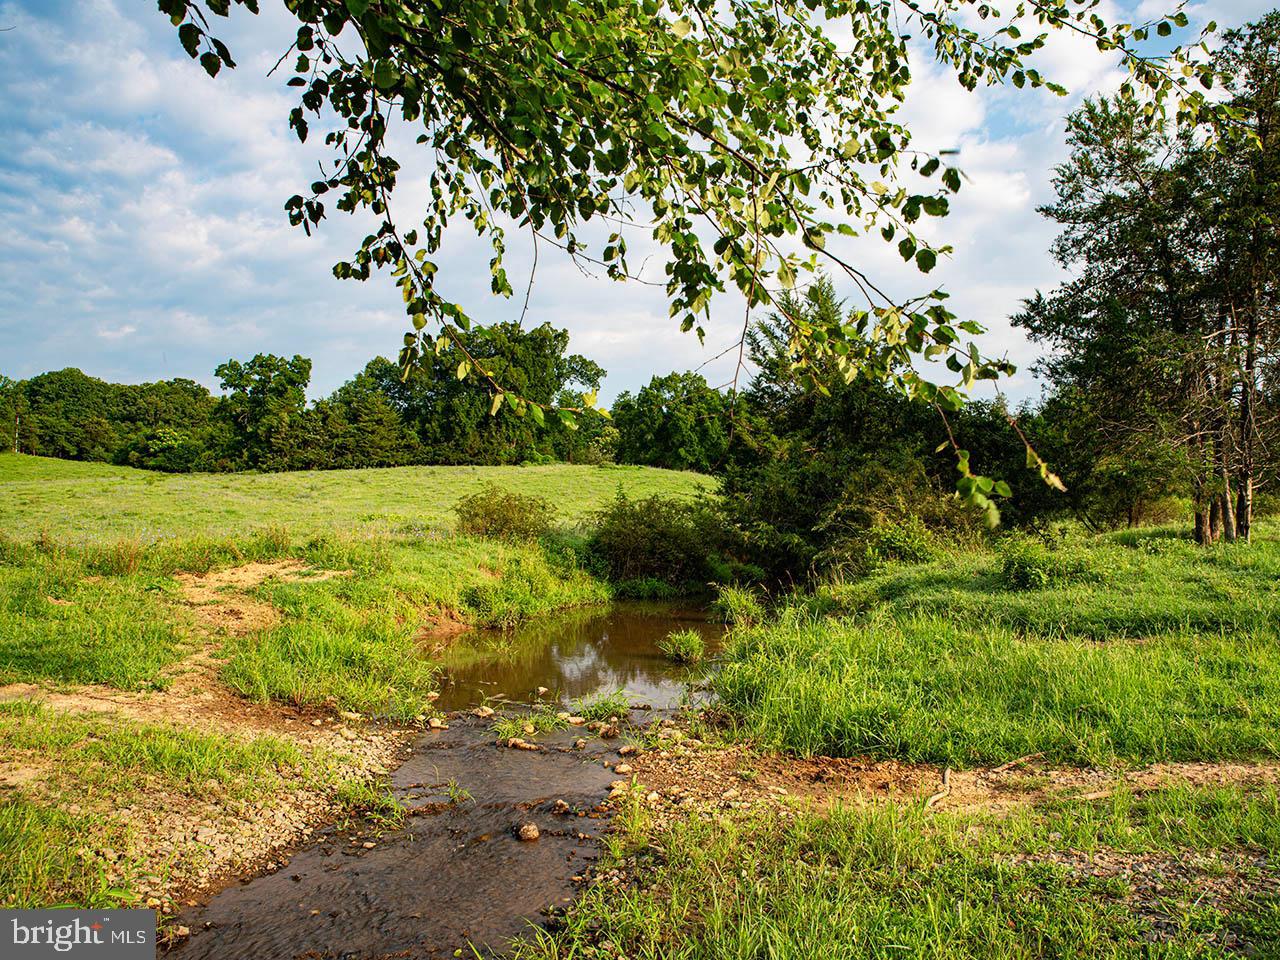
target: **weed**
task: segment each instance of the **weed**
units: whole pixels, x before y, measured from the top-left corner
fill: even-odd
[[[593,698],[575,701],[571,708],[571,713],[584,718],[588,721],[606,721],[613,717],[625,717],[630,711],[630,700],[624,690],[618,690],[611,693],[598,695]]]

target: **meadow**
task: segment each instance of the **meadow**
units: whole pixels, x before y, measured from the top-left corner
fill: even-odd
[[[213,803],[207,815],[251,824],[261,809],[287,807],[303,793],[323,798],[328,817],[384,806],[374,761],[335,736],[334,715],[356,715],[405,725],[427,717],[437,681],[436,639],[472,625],[496,626],[611,598],[611,586],[580,564],[581,526],[620,489],[632,496],[690,496],[711,484],[697,475],[636,467],[408,468],[305,474],[172,476],[101,465],[0,454],[0,851],[0,905],[37,906],[61,902],[101,905],[136,902],[143,886],[160,887],[168,865],[155,856],[197,861],[203,854],[184,842],[177,851],[149,850],[136,812]],[[459,499],[493,481],[519,493],[547,495],[558,508],[555,540],[512,543],[457,534],[452,510]],[[321,741],[299,740],[273,711],[278,707],[325,719]]]
[[[750,757],[851,758],[861,764],[898,764],[935,785],[964,770],[999,786],[951,804],[947,794],[862,795],[830,805],[737,810],[712,789],[709,813],[664,815],[634,792],[623,810],[609,865],[628,874],[628,883],[594,886],[569,913],[563,929],[536,937],[521,957],[757,958],[925,957],[952,960],[987,958],[1280,956],[1280,527],[1261,523],[1252,543],[1196,547],[1182,529],[1158,528],[1040,542],[1012,535],[987,545],[939,549],[926,562],[882,562],[862,577],[835,580],[765,603],[732,593],[723,606],[741,614],[711,681],[722,739],[748,747]]]
[[[714,481],[697,473],[622,465],[434,466],[273,473],[169,474],[109,465],[5,454],[0,454],[0,529],[12,537],[29,539],[44,535],[60,541],[153,540],[202,534],[223,537],[242,535],[271,526],[286,526],[295,535],[354,530],[453,529],[453,508],[459,499],[491,483],[516,492],[547,497],[559,508],[559,522],[570,527],[582,524],[622,487],[632,497],[682,497],[714,488]]]

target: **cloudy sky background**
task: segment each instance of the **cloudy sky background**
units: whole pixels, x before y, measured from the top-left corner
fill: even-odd
[[[333,279],[330,266],[351,254],[369,224],[335,213],[311,239],[287,225],[281,204],[313,179],[323,146],[298,144],[286,123],[293,100],[281,74],[266,77],[296,30],[279,3],[267,2],[262,16],[234,15],[220,30],[240,65],[212,80],[179,48],[175,33],[150,0],[21,0],[0,5],[0,102],[10,146],[0,158],[0,373],[19,378],[70,365],[107,380],[133,382],[183,376],[217,387],[211,371],[224,359],[269,352],[313,358],[312,397],[327,394],[379,353],[393,356],[405,326],[399,295],[385,276],[361,283]],[[999,88],[968,94],[942,69],[919,61],[906,114],[921,149],[956,149],[969,181],[932,236],[956,249],[926,280],[903,265],[892,248],[878,242],[845,248],[862,268],[894,292],[919,292],[936,283],[952,292],[952,309],[989,327],[983,347],[1018,364],[1021,371],[1004,387],[1013,399],[1034,397],[1039,389],[1029,369],[1037,351],[1006,323],[1025,296],[1062,278],[1047,250],[1055,231],[1034,210],[1049,199],[1052,166],[1064,159],[1063,117],[1086,94],[1115,87],[1115,66],[1082,40],[1062,37],[1040,58],[1041,73],[1070,87],[1071,97]],[[609,369],[602,400],[644,384],[652,374],[698,367],[737,339],[743,305],[730,293],[714,308],[705,346],[675,329],[660,289],[587,277],[544,243],[526,324],[548,321],[571,330],[573,347]],[[529,262],[528,236],[510,235],[508,270],[518,295],[508,302],[488,295],[488,248],[458,232],[439,258],[441,288],[485,322],[519,317]],[[1270,10],[1267,0],[1213,0],[1187,9],[1194,22],[1234,26]],[[724,357],[704,370],[712,384],[731,378],[734,360]],[[1125,18],[1168,11],[1153,0]],[[661,262],[654,259],[645,276],[661,279]]]

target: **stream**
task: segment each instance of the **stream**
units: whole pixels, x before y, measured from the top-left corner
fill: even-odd
[[[460,637],[443,655],[444,673],[437,709],[451,712],[448,730],[421,733],[408,759],[391,775],[391,790],[408,814],[401,825],[385,832],[372,823],[321,833],[278,868],[229,887],[178,918],[193,931],[189,940],[170,952],[183,960],[254,960],[416,958],[471,956],[469,943],[485,954],[500,952],[549,912],[572,901],[576,880],[597,860],[608,817],[602,805],[615,776],[603,763],[617,759],[618,740],[606,741],[575,727],[537,737],[544,750],[530,751],[497,746],[490,722],[462,712],[486,703],[500,711],[543,701],[569,708],[575,700],[624,689],[639,708],[631,712],[635,723],[646,723],[677,705],[686,692],[688,671],[663,657],[656,644],[672,630],[698,629],[713,649],[723,631],[700,611],[649,604],[621,604],[575,611],[506,632],[477,631]],[[528,822],[539,827],[536,841],[520,841],[514,831]]]

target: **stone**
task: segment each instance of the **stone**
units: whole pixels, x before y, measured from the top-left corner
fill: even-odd
[[[614,772],[619,775],[626,775],[632,773],[633,769],[631,765],[624,763],[620,763],[614,766]]]
[[[636,753],[638,748],[634,745],[626,745],[619,748],[617,752],[619,756],[628,756]]]
[[[549,691],[547,687],[543,686],[536,687],[536,695],[540,697],[545,696]]]
[[[339,729],[340,736],[345,740],[349,741],[353,741],[358,738],[354,731],[353,731],[348,728],[344,727]]]
[[[182,939],[190,937],[190,929],[185,925],[179,925],[174,932],[175,938]]]
[[[348,721],[358,721],[364,718],[360,713],[351,711],[339,711],[339,717]]]
[[[442,719],[435,717],[431,717],[428,721],[428,727],[433,730],[444,730],[448,729],[448,725]]]
[[[610,724],[603,727],[598,731],[600,737],[603,738],[608,739],[617,737],[620,733],[619,727],[615,724]]]
[[[472,712],[474,716],[484,718],[492,717],[495,713],[494,709],[486,705],[477,706]]]
[[[582,726],[586,724],[586,718],[579,716],[567,716],[567,722],[572,726]]]
[[[587,741],[581,738],[575,741],[574,748],[578,750],[583,750],[587,745]]]
[[[323,725],[323,719],[314,719],[311,723],[312,726],[319,727]]]
[[[426,694],[426,698],[429,702],[433,702],[438,699],[440,695],[439,692],[433,691]]]
[[[661,796],[658,792],[654,791],[648,794],[646,800],[651,805],[659,804],[661,800]]]
[[[376,842],[372,841],[366,841],[361,844],[363,849],[372,849],[377,846]]]
[[[529,736],[537,732],[534,724],[526,722],[522,726],[522,732]]]
[[[561,815],[566,814],[571,810],[570,806],[564,799],[557,799],[553,804],[552,808],[553,812]]]
[[[516,829],[516,836],[520,841],[525,842],[535,841],[539,839],[540,835],[540,831],[536,824],[529,822],[518,825]]]

